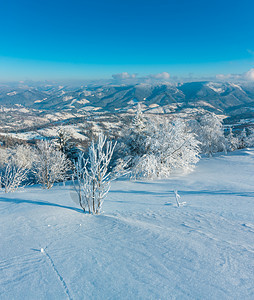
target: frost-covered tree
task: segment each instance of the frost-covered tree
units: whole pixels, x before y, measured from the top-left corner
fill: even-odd
[[[170,121],[167,118],[145,117],[144,116],[139,105],[136,113],[129,129],[125,130],[117,148],[118,161],[127,161],[133,178],[165,178],[169,177],[173,170],[180,169],[183,171],[188,171],[192,169],[199,159],[199,144],[194,133],[192,133],[186,122],[180,120]]]
[[[230,126],[229,133],[226,139],[227,141],[227,148],[229,151],[233,151],[237,149],[238,149],[239,145],[239,141],[238,137],[234,135],[231,127]]]
[[[114,150],[116,144],[113,144],[112,141],[107,141],[106,137],[102,134],[99,134],[97,145],[93,140],[89,149],[88,159],[85,159],[84,154],[80,154],[78,159],[75,165],[75,174],[73,178],[73,185],[78,197],[78,201],[83,210],[90,213],[99,214],[101,210],[103,202],[110,188],[110,184],[112,180],[112,175],[108,170],[110,161],[112,157]]]
[[[248,140],[247,135],[245,127],[241,132],[239,136],[239,143],[238,148],[241,149],[248,147]]]
[[[248,134],[247,143],[247,147],[253,147],[254,145],[254,128],[248,128]]]
[[[56,143],[58,147],[59,150],[65,153],[67,150],[68,146],[68,142],[70,138],[69,137],[66,131],[62,128],[60,128],[57,132],[57,138]]]
[[[1,160],[0,164],[1,170],[1,185],[3,189],[4,187],[5,192],[13,192],[17,190],[21,185],[27,184],[29,172],[31,168],[33,159],[33,153],[32,148],[26,145],[18,145],[18,146],[10,148],[5,149],[1,149]]]
[[[133,159],[137,156],[141,155],[147,152],[145,140],[146,138],[146,132],[147,122],[143,114],[140,104],[138,102],[137,109],[137,110],[132,122],[131,126],[127,131],[125,134],[126,138],[124,144],[124,149],[128,151],[128,153],[126,153],[126,157],[129,159],[131,164],[133,164]]]
[[[10,154],[9,151],[9,149],[5,148],[0,148],[0,168],[4,167],[6,163],[7,164],[8,163]]]
[[[36,155],[36,159],[33,166],[33,172],[36,177],[38,182],[42,184],[43,188],[49,189],[53,186],[55,182],[61,181],[65,181],[68,177],[67,173],[70,168],[70,163],[65,154],[55,148],[52,142],[42,140],[37,144]]]
[[[137,106],[137,110],[135,115],[133,119],[133,127],[136,132],[143,132],[146,126],[146,120],[142,111],[142,109],[140,103],[138,103]]]
[[[18,145],[16,148],[12,149],[13,159],[15,163],[16,166],[21,167],[26,167],[27,169],[31,169],[34,161],[36,159],[36,155],[34,149],[27,145]]]
[[[122,138],[120,138],[116,148],[115,156],[113,161],[117,161],[117,165],[120,162],[127,165],[131,168],[136,162],[137,158],[147,153],[148,149],[147,148],[148,144],[146,143],[147,135],[147,125],[148,123],[142,111],[140,104],[137,105],[137,110],[129,127],[128,126],[123,129]]]
[[[1,188],[3,188],[5,192],[6,193],[10,192],[14,192],[26,181],[27,177],[28,168],[25,166],[21,166],[19,167],[15,165],[14,160],[9,160],[9,161],[5,166],[1,174],[0,179]]]
[[[202,116],[201,117],[195,125],[194,130],[194,131],[197,135],[198,140],[201,142],[201,146],[202,153],[204,153],[210,156],[217,152],[226,151],[226,139],[225,141],[223,126],[221,118],[219,118],[216,114],[212,113],[209,113]]]
[[[199,143],[184,121],[177,120],[173,123],[166,119],[150,122],[148,126],[147,125],[146,139],[145,141],[147,152],[141,155],[134,160],[134,164],[132,170],[133,177],[138,178],[149,178],[153,179],[158,178],[168,178],[174,170],[180,169],[185,172],[192,170],[199,159]]]
[[[31,169],[33,162],[35,158],[35,153],[33,148],[27,145],[20,144],[22,145],[17,145],[10,148],[0,148],[0,166],[2,166],[7,163],[11,160],[13,164],[17,167],[26,167],[27,169]]]
[[[79,151],[75,144],[76,143],[71,142],[70,139],[70,135],[62,128],[60,128],[57,133],[57,137],[55,141],[56,144],[58,149],[61,151],[66,155],[68,159],[73,160],[77,159]]]

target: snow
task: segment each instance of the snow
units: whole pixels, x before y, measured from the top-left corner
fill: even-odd
[[[138,102],[138,100],[134,98],[135,99],[133,99],[128,102],[127,103],[127,104],[132,105],[136,105]]]
[[[40,103],[48,99],[46,98],[41,99],[43,100],[35,100],[34,103]]]
[[[94,111],[100,110],[103,108],[101,107],[87,106],[83,107],[82,108],[78,110],[78,112],[85,111],[85,112]]]
[[[86,104],[90,102],[90,101],[86,99],[82,99],[78,101],[77,102],[77,103],[82,104]]]
[[[159,105],[154,103],[154,104],[149,105],[149,108],[155,108],[159,107]]]
[[[240,85],[236,84],[231,82],[232,83],[229,83],[232,87],[237,88],[241,91],[246,94],[245,91],[244,92]]]
[[[74,125],[67,125],[63,126],[56,126],[52,128],[47,128],[38,130],[38,133],[41,133],[42,136],[54,137],[57,136],[58,131],[62,128],[66,131],[66,133],[70,135],[71,137],[75,139],[86,140],[87,138],[84,134],[80,133],[80,131],[78,127]]]
[[[63,101],[68,101],[73,99],[73,96],[64,96],[63,99]]]
[[[83,94],[86,98],[87,96],[91,96],[92,92],[90,91],[85,90],[84,89]]]
[[[17,93],[18,92],[15,91],[7,93],[8,96],[13,96],[17,94]]]
[[[18,133],[7,133],[1,132],[1,135],[5,136],[9,136],[13,138],[25,140],[37,139],[41,139],[42,137],[38,132],[34,131],[28,131],[30,132]]]
[[[104,212],[98,216],[84,214],[73,201],[74,195],[70,184],[60,184],[49,190],[41,190],[39,186],[29,187],[20,192],[0,195],[0,254],[0,300],[11,299],[254,299],[254,197],[253,186],[254,148],[234,152],[228,155],[219,155],[210,159],[202,158],[193,173],[187,175],[175,176],[168,180],[152,182],[146,181],[131,181],[123,179],[114,182],[103,207]],[[177,208],[174,190],[178,193],[185,205]]]
[[[24,108],[22,108],[18,111],[24,113],[28,113],[31,112],[27,109],[23,107]]]
[[[226,90],[224,90],[222,85],[220,83],[216,83],[210,82],[205,85],[217,93],[222,93]]]

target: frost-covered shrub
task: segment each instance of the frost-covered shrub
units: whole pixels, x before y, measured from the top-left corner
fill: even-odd
[[[229,151],[233,151],[239,148],[239,138],[233,134],[232,128],[230,128],[229,131],[229,133],[227,137],[226,136],[227,146],[227,150]]]
[[[1,185],[3,189],[4,187],[5,192],[13,192],[17,190],[20,186],[28,183],[28,175],[32,165],[33,153],[32,149],[28,146],[23,145],[19,145],[12,148],[1,149],[1,163],[0,161],[1,169]]]
[[[43,188],[49,189],[53,186],[55,182],[61,181],[65,181],[68,177],[67,173],[70,168],[70,163],[65,154],[59,150],[55,148],[52,142],[44,141],[40,141],[37,145],[36,154],[36,158],[33,164],[33,172],[36,177],[38,182],[42,184]]]
[[[71,142],[71,138],[69,133],[65,130],[62,128],[60,128],[57,133],[57,138],[55,139],[55,143],[57,147],[57,149],[61,151],[66,155],[68,159],[72,160],[76,160],[78,158],[79,150],[76,146],[75,143]]]
[[[254,145],[254,128],[249,128],[248,131],[247,143],[247,147],[253,147]]]
[[[195,136],[189,129],[185,122],[178,120],[171,122],[167,119],[151,122],[147,126],[146,140],[145,140],[147,152],[136,159],[133,167],[132,174],[135,178],[149,178],[153,179],[158,178],[168,178],[174,170],[180,169],[184,172],[191,171],[199,159],[199,143],[196,139]]]
[[[254,145],[254,128],[249,128],[251,127],[247,128],[248,129],[245,128],[243,129],[239,132],[234,134],[232,128],[230,128],[229,132],[226,138],[227,142],[227,148],[229,151],[233,151],[237,149],[243,149],[247,147],[253,147]]]
[[[32,169],[33,162],[35,159],[35,152],[33,148],[27,145],[25,145],[21,144],[10,148],[0,148],[0,166],[2,166],[7,163],[11,160],[15,166],[19,167],[24,167],[28,169]]]
[[[119,146],[117,149],[118,154],[123,160],[128,161],[131,172],[133,178],[149,178],[153,179],[158,178],[166,178],[170,176],[173,170],[180,169],[185,172],[193,169],[193,168],[199,159],[199,143],[196,138],[194,133],[191,132],[187,124],[183,121],[179,119],[172,122],[165,118],[156,118],[154,117],[146,120],[140,109],[139,105],[137,111],[131,126],[120,141]]]
[[[108,192],[110,188],[110,184],[113,178],[111,173],[109,172],[108,167],[114,151],[115,145],[111,141],[107,141],[105,136],[103,134],[99,134],[97,145],[93,140],[89,149],[88,159],[85,159],[84,154],[80,154],[78,159],[75,165],[75,173],[73,177],[73,185],[78,197],[78,201],[83,210],[92,213],[99,214],[101,210],[104,199]]]
[[[26,180],[27,179],[27,175],[28,169],[24,166],[23,168],[22,166],[18,167],[15,164],[13,160],[10,160],[5,166],[3,169],[0,179],[1,187],[4,189],[5,193],[12,192],[16,191]]]
[[[34,161],[36,158],[35,150],[29,146],[27,145],[18,145],[18,146],[12,149],[11,151],[14,162],[16,166],[21,167],[28,169],[31,169]]]
[[[115,154],[114,152],[113,162],[117,164],[121,163],[126,164],[131,169],[136,163],[138,158],[148,153],[146,138],[147,138],[147,121],[142,112],[140,105],[138,103],[136,113],[129,127],[127,126],[123,129],[122,133],[122,137],[118,139],[118,143],[117,144]]]
[[[1,168],[7,163],[8,163],[9,158],[10,154],[8,150],[9,149],[4,148],[0,148],[0,168]]]
[[[223,151],[226,151],[226,140],[224,135],[224,131],[222,121],[216,114],[212,113],[208,113],[203,115],[196,121],[192,122],[192,126],[193,132],[197,135],[197,139],[201,142],[200,146],[202,153],[209,155],[207,156],[211,156],[215,153]]]

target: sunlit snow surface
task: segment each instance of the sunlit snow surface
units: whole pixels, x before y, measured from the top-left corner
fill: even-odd
[[[48,191],[41,190],[38,186],[26,188],[24,191],[7,195],[0,193],[0,299],[165,299],[254,299],[254,149],[238,151],[226,156],[222,155],[210,159],[202,158],[194,172],[188,175],[157,182],[131,182],[125,179],[114,182],[111,191],[104,203],[104,213],[99,216],[84,214],[72,200],[73,196],[69,185],[56,187]],[[178,191],[182,201],[186,202],[185,206],[177,208],[174,196],[174,190]]]

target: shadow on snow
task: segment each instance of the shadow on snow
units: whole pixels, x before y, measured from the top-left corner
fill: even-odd
[[[85,212],[81,209],[73,207],[61,205],[59,204],[53,203],[46,201],[36,201],[20,199],[12,199],[0,198],[0,202],[14,203],[19,204],[24,203],[36,205],[45,206],[51,206],[63,208],[75,211],[80,213],[84,213]]]

